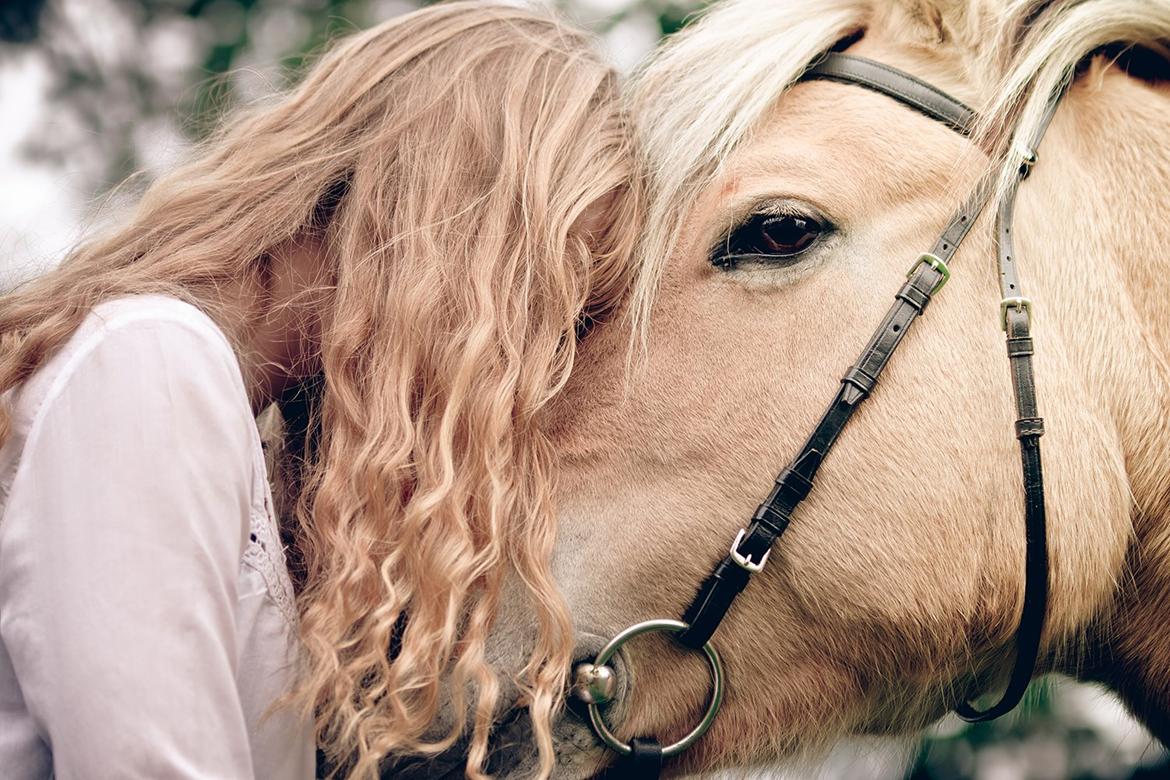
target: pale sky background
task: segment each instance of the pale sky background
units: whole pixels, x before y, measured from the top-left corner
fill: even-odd
[[[48,81],[44,66],[30,56],[22,56],[0,67],[0,280],[10,271],[31,264],[42,265],[60,255],[77,237],[81,212],[88,193],[82,192],[76,171],[30,162],[22,158],[20,145],[33,131],[45,111],[44,90]]]

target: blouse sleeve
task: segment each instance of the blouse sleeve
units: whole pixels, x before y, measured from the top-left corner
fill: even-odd
[[[27,705],[51,750],[56,778],[252,778],[252,766],[244,716],[237,687],[237,577],[248,528],[252,474],[251,421],[237,367],[219,336],[179,322],[147,319],[106,332],[56,380],[31,427],[5,513],[5,542],[4,635]]]

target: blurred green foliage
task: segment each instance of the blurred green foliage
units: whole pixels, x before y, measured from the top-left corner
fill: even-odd
[[[296,14],[298,23],[289,26],[295,35],[281,42],[281,50],[260,55],[294,73],[307,57],[340,30],[363,26],[374,21],[372,0],[106,0],[92,4],[85,14],[76,12],[83,6],[72,0],[4,0],[0,5],[0,58],[30,49],[47,64],[50,81],[48,88],[54,114],[53,129],[30,140],[26,150],[32,157],[64,162],[79,154],[78,145],[91,147],[100,166],[93,189],[102,191],[140,167],[139,130],[161,115],[172,119],[183,135],[195,140],[211,130],[220,114],[239,99],[237,84],[227,74],[248,62],[254,51],[253,33],[258,19],[267,13]],[[160,49],[178,45],[183,37],[198,49],[178,73],[159,62]],[[88,15],[101,16],[104,27],[98,34],[84,28]],[[94,40],[102,34],[119,37],[117,41]]]

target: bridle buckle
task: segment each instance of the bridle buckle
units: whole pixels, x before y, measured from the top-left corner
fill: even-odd
[[[735,564],[749,573],[754,574],[762,570],[766,564],[770,555],[771,550],[766,551],[758,562],[754,562],[747,556],[742,554],[738,551],[738,547],[742,541],[746,534],[746,529],[741,528],[731,546],[730,551],[730,557]]]
[[[950,278],[950,273],[949,268],[945,262],[935,254],[928,252],[924,252],[919,257],[914,264],[909,270],[906,275],[908,279],[912,278],[914,274],[921,265],[926,264],[942,276],[930,291],[931,296],[935,295],[946,283]]]
[[[1032,307],[1032,303],[1030,299],[1022,296],[1014,296],[1005,298],[1001,300],[1001,327],[1005,333],[1008,329],[1007,316],[1008,310],[1013,308],[1020,312],[1027,314],[1030,318]]]

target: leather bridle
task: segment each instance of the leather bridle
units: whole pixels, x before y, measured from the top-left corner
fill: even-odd
[[[657,778],[664,759],[679,754],[705,733],[718,711],[723,695],[723,666],[710,640],[739,594],[767,562],[770,550],[788,527],[798,506],[810,492],[817,472],[855,411],[870,394],[903,338],[950,276],[950,263],[996,189],[994,177],[981,182],[944,229],[932,248],[916,259],[893,304],[854,365],[844,374],[839,390],[793,461],[778,475],[771,492],[733,542],[729,552],[706,579],[681,620],[653,620],[633,625],[609,641],[592,663],[577,666],[574,694],[585,702],[593,729],[605,744],[623,756],[621,775]],[[1005,334],[1017,415],[1014,429],[1020,446],[1023,470],[1026,546],[1023,607],[1016,636],[1016,658],[1009,681],[998,702],[983,711],[963,701],[955,709],[967,721],[990,721],[1017,706],[1032,676],[1041,645],[1048,592],[1048,572],[1044,494],[1039,441],[1045,427],[1038,413],[1032,362],[1031,302],[1024,296],[1016,270],[1012,231],[1016,193],[1038,158],[1035,152],[1071,80],[1067,76],[1049,99],[1044,117],[1026,147],[1012,150],[1019,158],[1018,174],[999,200],[996,227],[1001,292],[1000,319]],[[614,672],[607,664],[627,640],[650,631],[669,631],[682,646],[705,653],[714,677],[712,698],[701,724],[679,742],[663,747],[654,738],[638,738],[624,744],[610,732],[598,708],[613,696]],[[871,60],[831,52],[804,73],[801,80],[827,80],[860,86],[893,98],[968,137],[977,118],[969,107],[938,89],[910,75]]]

